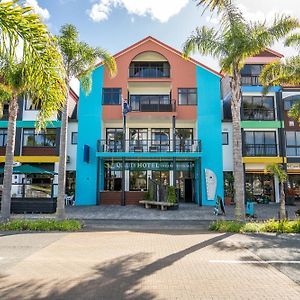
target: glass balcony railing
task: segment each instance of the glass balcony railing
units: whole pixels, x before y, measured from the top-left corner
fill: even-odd
[[[241,85],[244,86],[256,86],[261,85],[261,84],[259,80],[259,76],[242,76],[241,79]]]
[[[253,157],[258,156],[263,157],[261,156],[272,157],[277,156],[277,145],[275,144],[246,144],[244,147],[244,156],[248,156]]]
[[[98,152],[159,152],[201,152],[201,144],[200,140],[180,140],[182,141],[176,140],[175,143],[175,148],[172,140],[124,140],[98,140]]]
[[[263,120],[268,121],[275,120],[275,114],[274,109],[260,109],[262,108],[256,109],[251,109],[243,108],[242,111],[242,120]]]

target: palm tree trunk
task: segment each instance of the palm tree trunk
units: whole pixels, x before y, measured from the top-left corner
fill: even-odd
[[[280,210],[279,214],[280,220],[284,220],[286,219],[286,215],[285,200],[284,183],[285,182],[280,182]]]
[[[238,69],[238,65],[233,66],[232,91],[232,96],[231,109],[232,113],[233,135],[233,159],[234,163],[233,166],[234,180],[235,200],[236,206],[235,211],[235,215],[237,220],[245,220],[245,206],[244,175],[244,171],[242,159],[242,138],[240,122],[241,120],[240,114],[241,102],[241,98],[240,83],[241,77]]]
[[[9,221],[10,218],[11,202],[12,176],[13,172],[13,165],[14,157],[15,143],[16,127],[16,123],[18,108],[17,96],[14,95],[9,104],[9,117],[7,133],[7,140],[5,158],[4,174],[3,185],[2,199],[1,208],[2,220],[5,222]]]
[[[67,145],[67,138],[68,116],[68,103],[70,88],[68,81],[67,84],[67,95],[63,111],[62,112],[61,126],[60,139],[60,149],[59,153],[60,159],[59,158],[58,181],[58,189],[57,204],[56,217],[59,221],[65,219],[65,195],[66,173],[66,167]]]

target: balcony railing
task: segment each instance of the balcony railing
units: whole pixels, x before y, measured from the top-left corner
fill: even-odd
[[[258,156],[270,156],[272,157],[277,156],[277,145],[275,144],[246,144],[244,147],[244,156],[249,156],[253,157]]]
[[[275,114],[273,109],[253,109],[243,108],[242,111],[242,119],[245,120],[264,120],[268,121],[271,120],[275,120]]]
[[[146,67],[148,66],[133,66],[129,67],[129,77],[132,78],[169,78],[170,76],[170,67],[165,67],[163,68],[159,66],[156,67],[152,66]]]
[[[105,140],[98,140],[98,151],[101,152],[162,152],[201,152],[201,144],[200,140],[188,140],[182,141],[176,140],[175,151],[174,150],[173,140],[166,140],[162,141],[156,140],[125,140],[125,145],[123,140],[113,140],[109,141]]]
[[[132,110],[132,111],[141,112],[175,112],[176,110],[176,102],[175,100],[171,100],[167,101],[163,99],[158,99],[156,100],[130,100],[130,106]]]
[[[257,86],[262,84],[259,81],[259,76],[242,76],[241,79],[241,85],[244,86]]]

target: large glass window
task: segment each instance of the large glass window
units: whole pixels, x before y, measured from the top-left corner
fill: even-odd
[[[284,110],[288,110],[287,111],[291,109],[294,104],[299,103],[300,103],[300,95],[291,95],[293,96],[289,96],[284,99]]]
[[[103,104],[106,105],[117,105],[121,104],[121,88],[103,88]]]
[[[166,94],[168,95],[131,95],[130,98],[130,104],[132,111],[151,112],[168,112],[173,111],[173,107],[171,102],[170,99],[170,95]]]
[[[147,171],[130,171],[130,181],[129,190],[132,191],[143,191],[147,190]]]
[[[274,184],[273,177],[269,174],[251,174],[247,173],[245,177],[246,193],[246,200],[252,200],[261,201],[265,200],[270,201],[275,201],[274,192]]]
[[[23,132],[23,146],[26,147],[55,147],[56,145],[56,129],[52,129],[42,130],[41,132],[37,133],[36,133],[34,129],[24,129]]]
[[[241,71],[241,77],[242,75],[241,81],[242,85],[260,85],[259,78],[259,76],[261,72],[264,65],[258,65],[254,64],[249,65],[249,64],[243,67]]]
[[[275,97],[265,96],[243,96],[242,99],[242,119],[245,120],[273,120],[275,119],[274,98]]]
[[[178,101],[179,105],[196,105],[197,103],[197,89],[195,88],[179,88],[178,91]]]
[[[111,170],[110,165],[108,162],[107,165],[106,164],[105,169],[104,190],[113,191],[121,191],[122,189],[122,171],[117,171]]]
[[[170,77],[170,66],[168,62],[133,62],[130,64],[129,71],[129,77],[146,78],[153,78]]]
[[[287,156],[300,156],[300,132],[291,131],[287,131],[286,134],[286,146]]]
[[[5,147],[7,142],[7,130],[5,129],[0,129],[0,147]]]
[[[152,179],[156,181],[158,184],[169,185],[169,171],[152,171]]]
[[[130,140],[129,143],[130,151],[139,152],[147,152],[148,144],[148,129],[145,129],[135,128],[133,129],[129,129],[129,136]]]
[[[177,128],[176,131],[176,151],[179,152],[190,152],[192,151],[193,139],[193,129],[189,128]]]
[[[106,129],[106,143],[108,148],[107,151],[114,152],[118,152],[123,150],[123,129],[121,128],[110,128]]]
[[[168,129],[152,129],[151,132],[151,146],[150,151],[156,151],[163,152],[170,151],[170,130]]]
[[[277,156],[277,152],[276,133],[273,131],[245,131],[244,136],[244,151],[245,156]]]

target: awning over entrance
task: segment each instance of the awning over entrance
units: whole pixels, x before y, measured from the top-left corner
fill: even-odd
[[[23,164],[25,165],[17,166],[13,167],[13,174],[41,174],[56,175],[57,173],[41,168],[30,165],[29,165]],[[4,173],[4,168],[0,168],[0,173]]]

